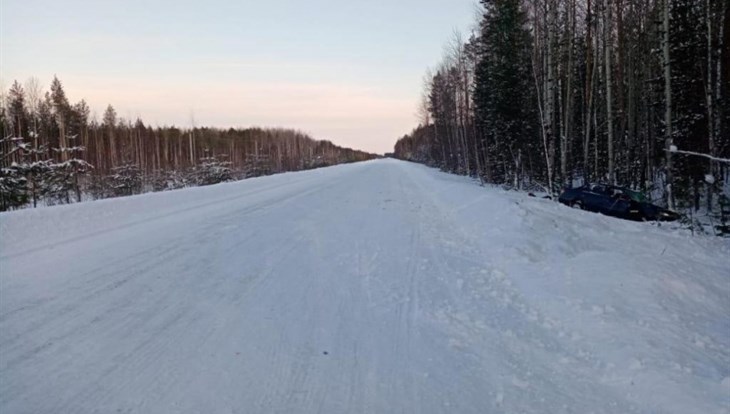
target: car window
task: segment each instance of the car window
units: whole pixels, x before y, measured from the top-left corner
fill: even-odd
[[[592,192],[600,194],[606,194],[606,190],[605,186],[601,185],[593,185],[591,189]]]
[[[627,195],[633,200],[637,202],[648,202],[647,198],[646,197],[643,193],[637,191],[627,190],[626,191]]]

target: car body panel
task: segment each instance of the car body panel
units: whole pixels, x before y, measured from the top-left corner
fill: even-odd
[[[681,215],[650,203],[642,193],[621,187],[601,184],[587,184],[581,187],[566,189],[559,197],[559,202],[571,206],[579,206],[585,210],[630,220],[645,221],[673,221],[679,219]]]

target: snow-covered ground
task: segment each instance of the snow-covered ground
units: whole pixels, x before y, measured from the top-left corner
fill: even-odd
[[[480,187],[469,180],[405,162],[382,160],[304,172],[284,174],[209,187],[0,214],[0,413],[606,413],[730,413],[730,248],[726,242],[578,211],[547,201]]]

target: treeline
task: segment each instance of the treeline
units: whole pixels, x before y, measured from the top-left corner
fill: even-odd
[[[603,181],[648,191],[671,207],[716,206],[728,178],[728,165],[722,159],[730,158],[730,0],[481,0],[482,12],[478,31],[465,40],[456,34],[436,71],[427,73],[419,127],[396,142],[395,156],[428,164],[456,173],[477,176],[485,181],[517,187],[540,186],[552,194],[565,186],[587,181]]]
[[[140,119],[131,120],[118,117],[113,107],[109,104],[100,121],[91,117],[90,108],[84,100],[71,105],[60,82],[55,76],[47,93],[43,91],[37,79],[31,78],[23,85],[15,81],[3,98],[0,113],[0,211],[29,205],[66,203],[84,198],[103,198],[215,183],[287,171],[295,171],[370,159],[375,156],[364,152],[340,147],[328,141],[315,140],[303,133],[294,130],[253,128],[241,129],[154,127],[146,124]]]

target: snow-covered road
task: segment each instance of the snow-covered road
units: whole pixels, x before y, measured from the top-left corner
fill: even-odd
[[[382,160],[297,173],[291,173],[202,188],[0,214],[0,413],[730,413],[730,252],[727,243],[572,210],[548,201],[481,187],[468,180],[405,162]]]

